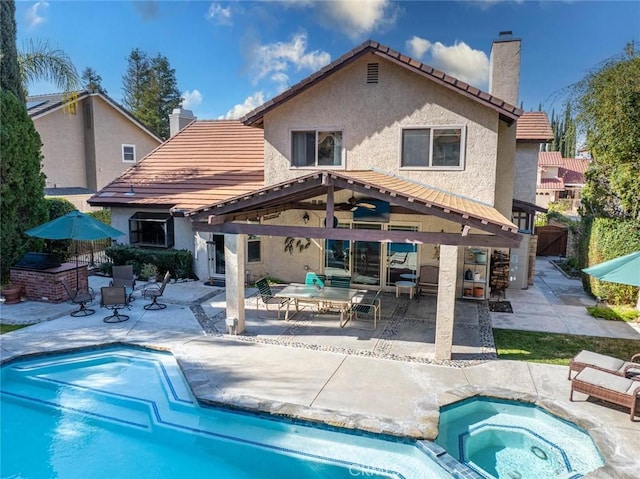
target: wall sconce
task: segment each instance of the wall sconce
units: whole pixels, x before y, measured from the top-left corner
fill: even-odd
[[[306,224],[309,222],[310,218],[309,214],[305,210],[303,217],[302,215],[302,219],[305,225]]]

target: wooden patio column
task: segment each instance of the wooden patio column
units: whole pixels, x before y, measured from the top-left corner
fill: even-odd
[[[435,359],[440,360],[451,359],[452,353],[453,336],[455,313],[458,254],[458,247],[450,245],[441,245],[440,249],[439,272],[436,320],[435,353]]]
[[[247,236],[244,234],[224,234],[225,261],[225,275],[226,305],[227,303],[226,314],[227,318],[237,318],[236,334],[242,333],[245,329],[245,272],[246,244]]]

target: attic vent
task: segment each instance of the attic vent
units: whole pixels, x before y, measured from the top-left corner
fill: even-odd
[[[367,84],[376,84],[378,83],[379,73],[379,64],[377,63],[368,63],[367,66]]]

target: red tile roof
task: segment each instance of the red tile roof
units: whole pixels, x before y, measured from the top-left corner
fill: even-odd
[[[221,201],[231,197],[264,187],[264,147],[263,130],[244,126],[241,122],[234,120],[217,120],[213,121],[195,121],[160,146],[87,201],[94,206],[120,206],[173,207],[177,209],[193,209]]]
[[[553,132],[547,116],[545,112],[524,112],[517,121],[517,140],[525,142],[546,142],[554,138]]]
[[[585,185],[585,173],[590,163],[590,160],[583,158],[563,158],[563,165],[559,170],[559,174],[563,179],[565,185]]]
[[[537,185],[537,189],[548,190],[564,190],[564,183],[562,178],[542,178],[540,183]]]
[[[482,91],[466,83],[407,56],[393,50],[386,46],[372,40],[368,40],[342,56],[262,105],[245,115],[241,120],[245,125],[262,126],[264,114],[306,90],[315,84],[366,54],[374,54],[397,64],[409,70],[474,100],[497,111],[502,119],[510,123],[516,120],[524,111],[488,93]]]
[[[551,166],[560,166],[563,162],[563,160],[560,152],[554,151],[556,152],[540,152],[538,159],[538,167]]]

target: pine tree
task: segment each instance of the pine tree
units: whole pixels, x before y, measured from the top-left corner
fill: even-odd
[[[108,92],[103,88],[101,84],[102,78],[92,67],[88,67],[83,70],[81,78],[82,78],[84,88],[89,91],[94,92],[105,94]]]
[[[150,60],[147,54],[135,48],[129,56],[127,71],[123,78],[124,105],[140,120],[159,136],[164,139],[169,138],[169,114],[180,105],[182,100],[177,85],[175,70],[171,68],[167,58],[159,54]]]

